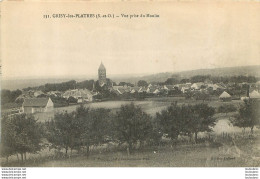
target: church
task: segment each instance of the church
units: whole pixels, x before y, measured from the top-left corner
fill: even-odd
[[[113,85],[113,81],[111,79],[107,78],[106,73],[106,69],[103,63],[101,61],[101,63],[98,69],[98,79],[97,84],[104,89],[106,89],[111,90]],[[93,89],[95,88],[94,86]]]
[[[106,73],[106,69],[102,62],[101,63],[98,69],[98,76],[99,84],[101,87],[105,85],[106,83],[107,85]]]

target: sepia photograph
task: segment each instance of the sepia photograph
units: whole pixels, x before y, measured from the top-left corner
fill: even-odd
[[[20,1],[3,0],[1,4],[1,49],[1,110],[0,167],[7,167],[204,167],[260,167],[260,1],[209,1],[205,0],[191,1],[72,1],[42,1],[38,0]]]

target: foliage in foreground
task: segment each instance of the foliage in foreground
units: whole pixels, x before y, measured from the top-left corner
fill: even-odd
[[[252,99],[250,100],[245,100],[243,105],[240,106],[239,111],[239,115],[236,116],[232,121],[233,125],[236,126],[240,127],[246,129],[244,128],[249,128],[251,129],[251,133],[253,133],[253,130],[255,126],[260,124],[260,102],[256,100],[252,100]]]
[[[153,129],[151,120],[152,118],[147,113],[143,112],[141,108],[136,106],[132,103],[129,105],[123,105],[117,113],[113,121],[113,128],[115,132],[115,138],[122,143],[126,142],[128,144],[129,148],[129,152],[131,152],[133,148],[133,146],[139,142],[141,144],[148,140],[151,136],[152,132]]]
[[[38,123],[33,116],[24,114],[3,117],[2,122],[2,132],[1,155],[5,157],[16,154],[21,154],[22,161],[27,152],[34,153],[42,149],[41,145],[42,133],[55,149],[65,149],[67,156],[68,150],[84,151],[89,157],[90,147],[104,144],[110,142],[118,144],[127,144],[129,154],[136,148],[137,144],[143,145],[147,144],[159,146],[163,135],[168,138],[170,138],[173,143],[177,141],[180,135],[187,135],[191,139],[193,135],[196,143],[198,142],[197,135],[200,132],[210,132],[215,124],[216,120],[213,116],[216,110],[206,104],[186,105],[178,105],[174,103],[166,109],[157,114],[154,119],[139,107],[132,103],[129,105],[123,105],[116,113],[112,113],[109,109],[100,108],[96,109],[91,109],[80,105],[74,112],[68,113],[67,112],[57,113],[53,119],[44,124],[45,130],[42,130],[42,123]],[[234,125],[241,127],[249,127],[253,130],[254,125],[259,125],[259,104],[255,101],[248,101],[239,108],[239,116],[233,121]]]
[[[21,156],[21,160],[26,159],[26,153],[36,153],[36,152],[41,150],[42,146],[40,145],[42,137],[42,127],[40,123],[38,123],[32,115],[20,114],[18,115],[6,116],[5,115],[1,121],[2,128],[1,129],[1,156],[6,157],[7,161],[9,156],[16,154],[20,154]]]
[[[177,103],[171,103],[173,104],[166,109],[167,110],[162,110],[161,112],[156,114],[156,117],[162,132],[167,135],[167,137],[171,138],[172,141],[177,140],[178,136],[181,134],[187,135],[191,137],[193,133],[195,136],[195,141],[197,144],[197,136],[198,132],[210,132],[215,124],[216,119],[211,116],[213,116],[215,112],[214,108],[210,107],[206,104],[198,104],[193,106],[191,105],[186,105],[178,106]]]
[[[87,147],[87,155],[89,155],[89,147],[92,145],[96,145],[103,144],[106,140],[108,130],[109,120],[109,110],[101,108],[99,109],[93,109],[85,108],[82,104],[75,112],[69,113],[66,112],[62,113],[57,113],[54,118],[46,123],[47,130],[47,134],[46,136],[49,142],[52,143],[53,147],[59,149],[64,148],[67,156],[68,149],[72,150],[75,149],[79,149],[83,147]]]

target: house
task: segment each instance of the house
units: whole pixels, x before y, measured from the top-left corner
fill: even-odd
[[[154,94],[159,94],[160,92],[160,90],[158,89],[156,89],[151,92]]]
[[[225,101],[231,101],[231,96],[232,95],[228,94],[225,90],[219,97],[220,100]]]
[[[131,94],[136,93],[139,91],[140,87],[131,87],[131,91],[130,92]]]
[[[226,89],[228,87],[222,82],[215,84],[219,87],[218,88],[222,89]],[[230,83],[229,85],[231,85]]]
[[[39,97],[45,95],[46,98],[46,94],[41,91],[35,91],[34,93],[34,97]]]
[[[178,84],[173,87],[177,87],[181,92],[182,90],[182,93],[185,93],[191,89],[192,84],[191,83],[188,83],[184,84]]]
[[[212,80],[208,79],[206,79],[205,81],[204,79],[204,84],[213,84]]]
[[[125,85],[123,86],[114,86],[112,87],[112,91],[116,92],[116,94],[123,95],[121,94],[128,93],[133,93],[136,91],[133,91],[132,87]]]
[[[121,95],[127,92],[126,89],[122,88],[118,88],[116,91]]]
[[[249,97],[252,99],[260,99],[260,95],[258,91],[255,90],[253,91],[250,93],[249,92]]]
[[[59,91],[51,91],[47,92],[48,97],[49,96],[60,97],[62,96],[62,93]]]
[[[163,89],[169,91],[170,90],[174,90],[175,88],[174,89],[175,85],[165,85],[164,84]]]
[[[149,88],[142,87],[140,89],[139,87],[138,93],[142,93],[147,92],[147,89]]]
[[[216,84],[208,84],[207,87],[207,89],[213,89],[211,90],[215,91],[219,89],[222,89],[222,87],[221,87]]]
[[[149,88],[153,86],[152,84],[149,84],[148,87]]]
[[[72,97],[76,99],[77,99],[77,103],[88,102],[94,101],[93,100],[93,96],[94,94],[90,91],[87,89],[73,89],[75,90],[70,90],[66,91],[63,95],[63,98],[69,99],[67,98]]]
[[[182,93],[186,93],[191,89],[187,87],[186,87],[182,87],[181,90]]]
[[[195,90],[199,90],[200,89],[203,84],[204,86],[204,83],[200,82],[198,83],[193,83],[191,86],[191,88]]]
[[[54,105],[51,99],[49,98],[25,98],[23,103],[22,106],[22,112],[26,113],[31,114],[38,112],[48,112],[53,111]]]
[[[260,88],[260,81],[257,81],[255,84],[256,87],[259,88]]]

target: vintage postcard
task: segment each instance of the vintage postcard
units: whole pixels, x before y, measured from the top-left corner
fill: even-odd
[[[1,159],[1,167],[256,167],[260,167],[260,33],[260,1],[106,1],[6,1],[1,2]]]

